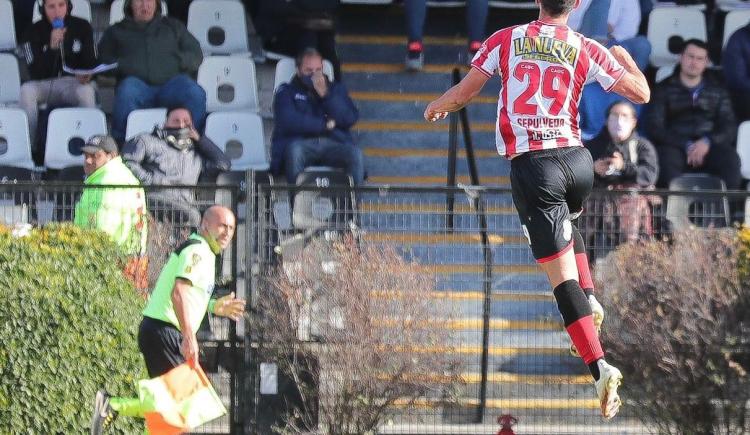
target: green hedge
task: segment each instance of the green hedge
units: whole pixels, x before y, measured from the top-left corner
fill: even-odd
[[[71,225],[49,225],[41,229],[35,229],[28,237],[14,238],[7,228],[0,227],[0,318],[0,432],[14,434],[87,433],[94,395],[99,388],[106,387],[111,394],[129,396],[135,395],[135,382],[145,377],[145,370],[136,342],[143,303],[121,272],[123,263],[116,248],[103,232],[85,231]],[[142,421],[122,418],[116,424],[116,433],[143,433]]]

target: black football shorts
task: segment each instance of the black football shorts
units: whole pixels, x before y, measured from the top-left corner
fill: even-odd
[[[592,156],[585,147],[567,147],[528,152],[511,159],[511,175],[512,197],[520,219],[523,231],[528,240],[535,258],[540,263],[552,260],[559,257],[573,246],[572,221],[580,215],[584,203],[592,189],[594,176]]]

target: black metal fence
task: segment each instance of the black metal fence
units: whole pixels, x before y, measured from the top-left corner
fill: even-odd
[[[286,343],[269,343],[262,330],[265,298],[274,296],[270,280],[282,273],[293,278],[301,253],[316,243],[326,245],[349,239],[361,246],[390,247],[431,284],[424,298],[435,318],[397,324],[400,303],[371,304],[371,309],[390,310],[391,317],[371,319],[373,331],[388,337],[390,345],[369,351],[405,356],[423,370],[400,374],[401,385],[419,385],[419,390],[400,389],[398,398],[391,396],[373,432],[413,434],[495,434],[505,425],[516,433],[585,434],[655,433],[640,421],[636,401],[624,395],[623,411],[611,422],[602,421],[591,379],[581,361],[569,354],[569,344],[547,281],[535,263],[519,225],[509,190],[467,187],[452,189],[365,187],[354,190],[332,186],[295,187],[255,184],[252,173],[225,186],[170,187],[171,191],[190,191],[195,203],[149,201],[150,218],[148,252],[152,280],[169,252],[187,235],[201,211],[216,202],[232,208],[238,217],[236,240],[222,258],[218,269],[223,292],[233,291],[249,300],[247,316],[236,324],[212,316],[200,332],[202,361],[230,414],[199,429],[202,434],[267,434],[291,421],[288,414],[300,400],[299,384],[313,389],[319,401],[331,400],[346,378],[345,367],[332,360],[334,341],[326,341],[326,331],[346,329],[347,315],[335,321],[331,312],[313,304],[317,290],[313,289],[304,315],[292,316],[294,336]],[[746,192],[594,191],[578,224],[585,237],[592,263],[607,262],[607,254],[621,245],[647,239],[668,239],[675,229],[725,227],[744,220]],[[0,223],[12,225],[71,220],[83,185],[7,184],[0,184]],[[392,332],[400,327],[439,332],[440,340],[417,345]],[[307,358],[308,379],[294,378],[287,361],[276,360],[286,349],[295,358]],[[381,367],[374,365],[372,386],[389,377],[393,358]],[[304,431],[328,433],[324,417],[316,416]],[[410,289],[382,289],[388,300]],[[450,366],[435,365],[436,359],[449,357]],[[149,199],[160,189],[146,188]],[[354,404],[371,397],[351,397]]]

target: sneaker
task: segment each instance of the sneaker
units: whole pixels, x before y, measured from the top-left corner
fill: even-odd
[[[112,409],[109,403],[109,394],[104,390],[99,390],[96,394],[93,412],[90,425],[90,435],[101,435],[105,429],[111,426],[111,425],[117,416],[117,412]]]
[[[423,47],[421,42],[410,42],[407,47],[407,55],[405,61],[405,68],[407,71],[416,72],[422,70],[424,66],[424,62]]]
[[[617,391],[622,381],[622,374],[618,369],[610,365],[603,359],[599,359],[597,362],[600,374],[599,380],[595,382],[595,386],[600,405],[602,416],[606,419],[610,419],[616,415],[621,405],[621,401]]]
[[[602,306],[595,297],[594,295],[590,295],[588,298],[592,311],[593,322],[597,332],[597,335],[600,335],[603,322],[604,318],[604,310]],[[574,344],[572,342],[569,349],[571,355],[575,357],[580,357],[580,356]]]

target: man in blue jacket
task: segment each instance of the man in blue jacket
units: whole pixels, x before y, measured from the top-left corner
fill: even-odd
[[[274,100],[275,125],[272,140],[272,154],[271,171],[275,176],[285,172],[288,184],[295,184],[297,176],[308,166],[319,165],[330,166],[344,169],[354,180],[355,184],[360,184],[364,177],[364,159],[361,149],[355,146],[349,129],[358,121],[358,112],[342,83],[329,82],[323,73],[323,59],[319,52],[313,48],[307,48],[296,59],[297,73],[290,82],[281,86],[276,93]]]

